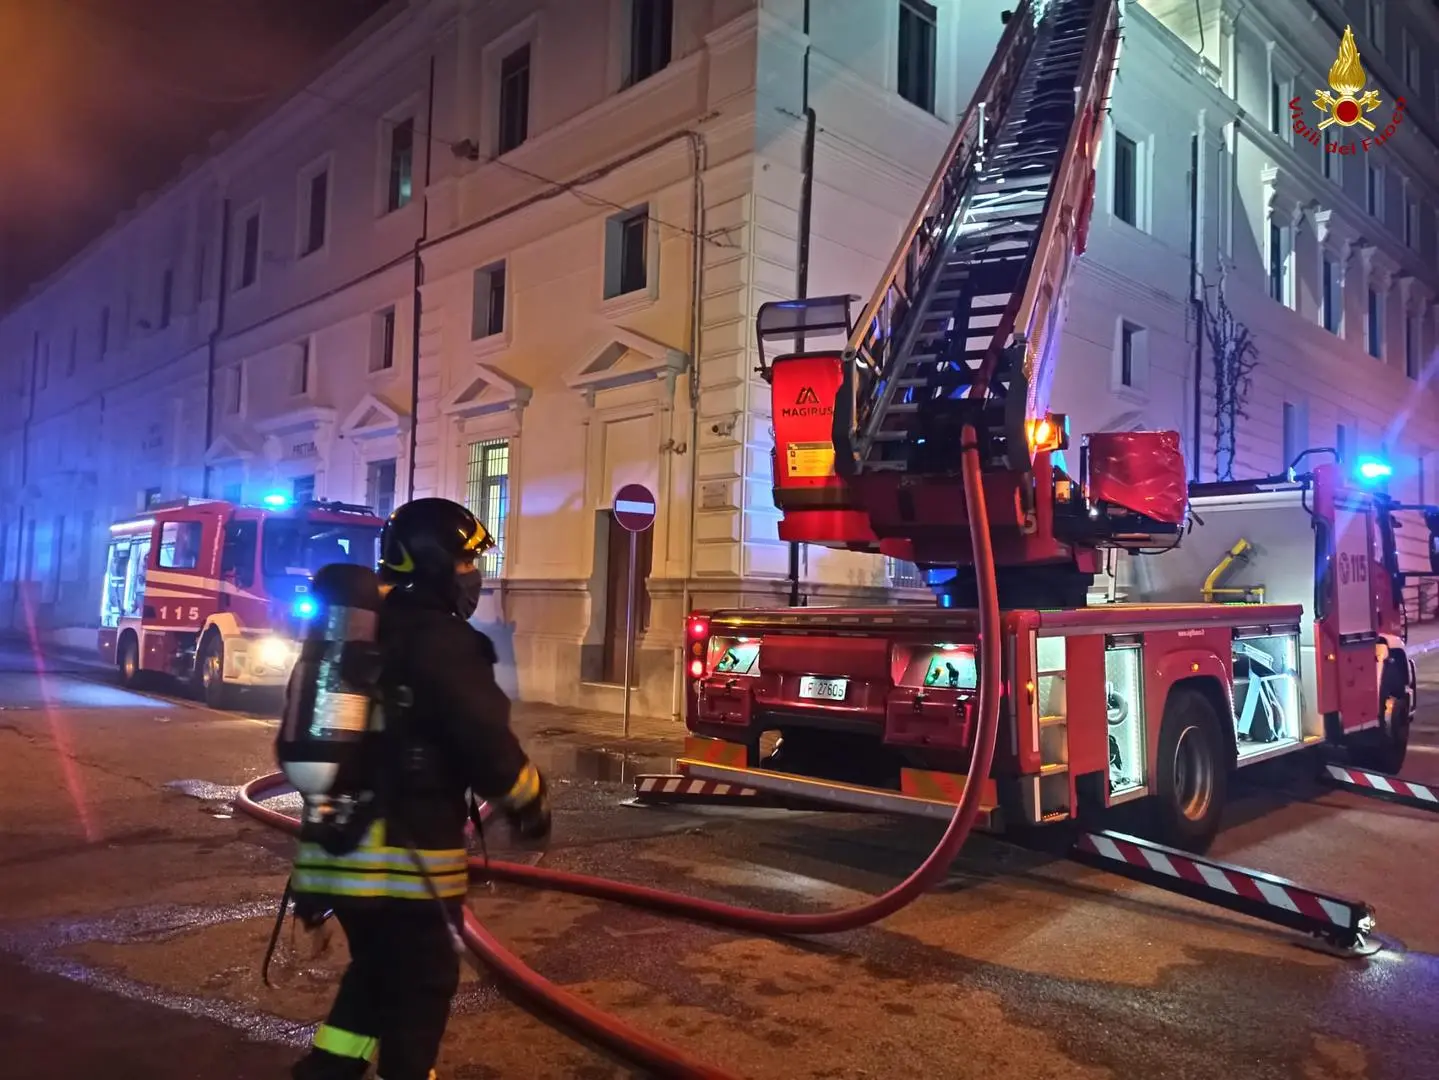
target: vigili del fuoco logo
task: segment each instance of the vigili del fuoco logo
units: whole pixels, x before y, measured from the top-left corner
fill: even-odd
[[[1316,146],[1323,146],[1327,153],[1350,154],[1366,152],[1388,141],[1403,121],[1406,105],[1403,97],[1397,97],[1389,120],[1382,130],[1367,116],[1380,108],[1382,101],[1377,90],[1367,88],[1367,76],[1363,68],[1351,28],[1346,25],[1335,62],[1327,75],[1330,90],[1318,90],[1312,103],[1322,116],[1315,129],[1306,122],[1301,98],[1297,96],[1290,101],[1294,132]],[[1356,141],[1344,141],[1326,130],[1336,125],[1341,128],[1361,127],[1372,134],[1362,136]]]
[[[811,386],[805,386],[799,391],[794,405],[781,410],[781,415],[786,418],[829,415],[833,414],[833,407],[823,407],[817,394]]]

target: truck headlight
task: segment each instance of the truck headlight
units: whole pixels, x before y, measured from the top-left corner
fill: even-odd
[[[278,669],[284,667],[291,662],[294,650],[291,642],[279,637],[272,636],[260,639],[256,646],[256,658],[259,664],[265,667]]]

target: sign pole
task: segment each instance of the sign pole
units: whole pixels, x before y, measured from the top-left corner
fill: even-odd
[[[635,603],[635,582],[637,562],[637,532],[629,532],[629,543],[626,607],[626,635],[624,659],[625,684],[624,689],[623,724],[623,738],[628,739],[630,723],[635,641],[634,611]]]
[[[654,524],[657,505],[655,497],[645,485],[627,484],[616,491],[612,512],[616,522],[629,533],[628,571],[626,595],[624,674],[623,734],[627,740],[629,732],[634,675],[634,660],[636,649],[635,600],[637,588],[637,556],[638,534],[649,530]]]

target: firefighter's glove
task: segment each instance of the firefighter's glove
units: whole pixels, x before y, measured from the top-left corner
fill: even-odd
[[[516,838],[525,841],[542,841],[549,837],[551,826],[551,811],[547,785],[543,777],[533,764],[527,763],[512,789],[501,802],[502,810]]]

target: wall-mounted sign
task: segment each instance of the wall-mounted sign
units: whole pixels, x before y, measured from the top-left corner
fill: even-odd
[[[296,458],[312,457],[316,455],[317,451],[315,440],[306,440],[298,442],[292,444],[290,448],[289,457]]]
[[[727,482],[722,481],[702,484],[700,490],[700,509],[724,509],[729,507],[729,486]]]
[[[161,448],[165,442],[162,425],[159,421],[149,423],[141,440],[141,451],[151,451]]]

